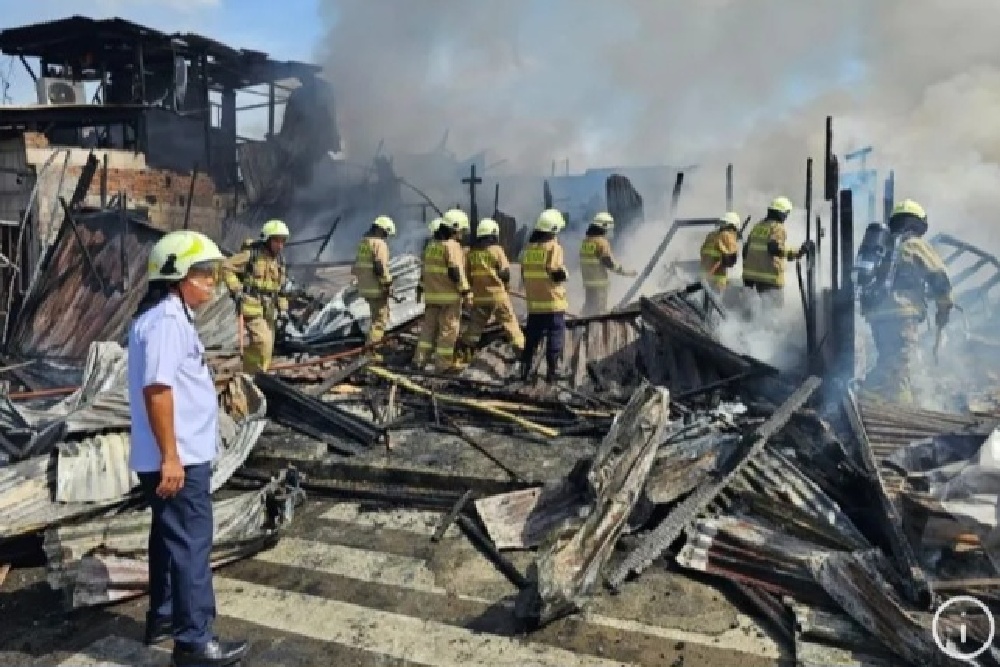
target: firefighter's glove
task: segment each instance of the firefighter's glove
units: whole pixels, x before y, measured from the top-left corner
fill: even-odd
[[[416,300],[418,303],[422,301],[423,297],[423,290],[422,286],[418,285],[417,284],[416,291]]]
[[[936,310],[935,317],[935,325],[939,328],[944,328],[948,323],[950,319],[951,307],[942,307],[938,306]]]
[[[811,240],[805,242],[801,245],[797,254],[797,258],[802,258],[807,256],[815,252],[815,243]]]
[[[473,293],[470,291],[462,294],[462,303],[463,307],[467,308],[471,308],[473,305]]]
[[[243,291],[242,287],[237,287],[237,288],[229,290],[229,294],[234,301],[238,303],[242,300],[243,295]]]

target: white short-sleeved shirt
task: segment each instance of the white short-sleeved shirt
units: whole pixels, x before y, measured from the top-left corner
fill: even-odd
[[[150,426],[143,396],[143,388],[155,384],[170,386],[173,391],[175,433],[180,461],[185,466],[213,461],[218,451],[218,404],[213,378],[205,360],[204,347],[179,298],[175,294],[170,296],[135,319],[130,329],[128,343],[128,389],[131,419],[131,445],[130,468],[137,472],[156,472],[161,468],[161,454]]]

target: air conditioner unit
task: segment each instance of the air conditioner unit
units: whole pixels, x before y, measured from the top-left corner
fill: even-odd
[[[82,105],[87,103],[84,82],[76,82],[68,79],[54,78],[40,78],[37,83],[38,103],[44,105]]]

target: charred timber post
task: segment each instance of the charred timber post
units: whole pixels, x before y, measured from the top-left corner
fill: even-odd
[[[734,202],[734,171],[733,164],[731,163],[727,165],[726,172],[726,210],[729,211],[733,210]]]
[[[98,284],[102,292],[106,292],[106,286],[100,274],[84,240],[81,235],[75,219],[65,198],[59,197],[59,202],[63,209],[66,219],[69,223],[73,233],[80,246],[85,262]]]
[[[491,560],[500,572],[517,588],[521,590],[528,586],[528,581],[524,576],[496,547],[493,543],[479,528],[474,521],[467,516],[460,513],[456,518],[456,522],[476,548],[486,557]]]
[[[185,210],[183,225],[183,229],[190,229],[190,216],[197,178],[199,174],[199,165],[196,161],[192,170]]]
[[[856,334],[855,319],[853,275],[852,277],[854,246],[853,233],[854,227],[853,204],[853,194],[851,189],[845,189],[840,192],[840,218],[839,225],[840,247],[841,286],[839,302],[839,310],[836,320],[838,331],[837,341],[841,348],[839,352],[839,364],[838,369],[847,367],[849,373],[848,378],[853,378],[855,371],[855,338]]]
[[[816,270],[819,252],[818,247],[807,257],[806,276],[806,301],[807,305],[806,324],[807,354],[809,362],[809,372],[814,373],[818,372],[817,365],[817,326],[816,303]],[[813,159],[808,157],[806,165],[805,218],[806,236],[807,242],[812,240],[811,228],[812,224],[813,186]]]
[[[431,538],[432,542],[436,543],[441,541],[450,526],[454,524],[460,513],[463,512],[465,507],[472,498],[473,494],[473,490],[468,488],[455,504],[444,518],[440,522]]]
[[[627,292],[616,306],[615,310],[622,309],[634,298],[657,265],[668,244],[672,240],[674,229],[672,228],[663,239],[642,271]],[[676,220],[676,216],[684,178],[684,172],[678,171],[672,193],[668,218],[672,226]]]
[[[462,183],[469,185],[470,209],[470,221],[472,228],[472,235],[474,239],[476,227],[479,221],[478,210],[476,195],[476,186],[483,183],[483,179],[476,175],[475,163],[470,166],[470,175],[462,179]]]

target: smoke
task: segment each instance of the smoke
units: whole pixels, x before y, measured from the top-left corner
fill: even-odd
[[[567,160],[575,173],[593,166],[661,164],[700,166],[687,177],[680,216],[713,216],[724,210],[724,164],[735,164],[737,211],[760,218],[768,200],[780,193],[790,197],[798,207],[787,224],[793,245],[806,238],[802,213],[805,158],[815,158],[815,211],[829,218],[822,196],[823,119],[833,114],[838,154],[873,144],[872,164],[882,178],[895,169],[897,198],[916,198],[928,211],[932,235],[941,230],[998,252],[997,234],[990,234],[992,219],[1000,207],[1000,41],[1000,17],[989,0],[816,0],[810,2],[715,0],[702,1],[495,0],[476,2],[453,0],[326,0],[320,13],[331,29],[320,48],[321,61],[338,94],[338,118],[350,155],[363,161],[381,144],[389,154],[430,152],[447,131],[447,149],[461,159],[487,149],[487,163],[506,161],[488,174],[547,174],[553,161]],[[640,270],[664,234],[666,210],[646,210],[647,225],[636,233],[619,260]],[[466,201],[455,173],[417,167],[400,175],[414,182],[452,182],[451,201]],[[667,260],[693,258],[702,235],[690,233],[677,239]],[[540,192],[516,192],[511,195],[527,210],[540,208]],[[785,312],[801,310],[791,271]],[[658,286],[659,276],[652,276],[646,292]],[[630,281],[616,287],[619,297]],[[859,200],[855,213],[867,212]]]

